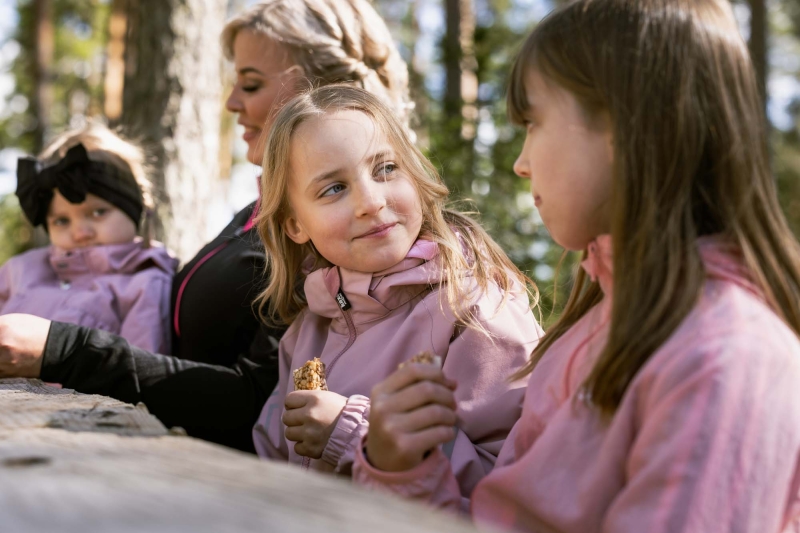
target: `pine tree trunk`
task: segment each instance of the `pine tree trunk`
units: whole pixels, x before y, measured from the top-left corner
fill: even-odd
[[[35,139],[35,151],[39,152],[44,146],[46,136],[50,127],[50,117],[53,110],[54,99],[53,94],[53,76],[52,71],[54,52],[54,43],[55,37],[52,16],[52,9],[51,0],[34,0],[34,14],[36,38],[35,43],[35,59],[34,68],[35,92],[34,106],[36,118]]]
[[[127,31],[127,0],[112,0],[111,11],[109,16],[107,54],[104,82],[104,113],[110,124],[114,125],[121,117],[123,101],[123,92],[125,72],[125,38]]]
[[[219,168],[222,79],[221,72],[222,58],[219,38],[226,16],[226,0],[130,0],[128,12],[128,33],[126,41],[126,66],[121,123],[130,134],[143,142],[151,156],[156,196],[156,237],[164,242],[183,260],[189,259],[205,241],[206,215],[213,181],[218,178]]]
[[[759,87],[765,107],[768,93],[767,90],[769,71],[768,58],[768,43],[769,27],[766,0],[749,0],[751,11],[751,31],[748,45],[753,63],[755,68]]]

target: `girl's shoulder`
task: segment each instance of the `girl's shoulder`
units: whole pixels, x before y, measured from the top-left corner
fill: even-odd
[[[6,261],[1,267],[5,270],[18,270],[23,272],[29,269],[49,268],[49,259],[51,251],[51,247],[45,246],[46,247],[34,248],[13,256]]]
[[[794,387],[800,387],[800,341],[797,336],[764,301],[755,294],[739,285],[721,280],[708,280],[697,304],[679,327],[642,370],[641,380],[653,382],[643,389],[659,390],[654,384],[662,384],[661,390],[666,391],[690,382],[703,383],[710,388],[740,381],[743,389],[760,382],[768,382],[795,375]]]

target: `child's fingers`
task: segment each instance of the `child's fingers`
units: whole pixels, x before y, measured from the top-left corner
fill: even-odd
[[[402,413],[416,409],[429,404],[440,404],[453,410],[457,407],[453,391],[439,383],[431,381],[421,381],[412,384],[401,390],[393,394],[374,397],[373,403],[385,404],[379,407],[387,412]]]
[[[307,404],[308,400],[309,393],[313,393],[315,391],[292,391],[287,394],[285,398],[284,405],[287,410],[301,408]]]
[[[421,364],[409,364],[396,371],[383,381],[374,387],[371,396],[373,398],[380,394],[391,394],[407,387],[410,385],[419,381],[431,381],[438,382],[449,387],[453,382],[445,377],[441,369],[433,365]]]
[[[414,434],[436,426],[444,426],[452,429],[457,424],[457,416],[453,409],[437,404],[430,404],[410,412],[396,415],[393,423],[395,430],[403,433]]]
[[[409,452],[420,453],[425,453],[429,450],[449,442],[454,439],[454,430],[452,426],[436,426],[405,436],[405,446]]]
[[[297,409],[291,409],[284,411],[282,417],[282,421],[285,426],[289,427],[300,426],[304,424],[306,417],[305,410]]]
[[[303,440],[304,434],[302,427],[298,426],[293,427],[289,427],[285,428],[284,435],[287,440],[295,442],[299,442]]]

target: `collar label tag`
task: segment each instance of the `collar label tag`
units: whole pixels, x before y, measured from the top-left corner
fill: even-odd
[[[351,307],[350,301],[349,302],[341,289],[340,288],[335,297],[336,300],[339,306],[343,311],[348,311]]]

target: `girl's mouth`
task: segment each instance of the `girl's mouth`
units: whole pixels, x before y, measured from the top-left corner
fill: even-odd
[[[397,225],[396,221],[395,223],[385,224],[377,226],[362,234],[355,238],[379,238],[388,235],[391,230]]]

